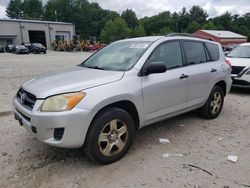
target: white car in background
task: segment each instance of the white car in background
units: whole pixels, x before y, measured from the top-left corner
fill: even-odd
[[[250,88],[250,43],[245,43],[238,46],[230,52],[227,55],[227,59],[231,62],[232,66],[232,71],[231,75],[233,80],[233,85],[238,86],[242,86]]]

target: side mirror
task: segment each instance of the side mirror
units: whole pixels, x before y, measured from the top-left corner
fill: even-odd
[[[166,72],[167,68],[165,64],[162,62],[150,62],[150,64],[145,67],[145,71],[144,74],[146,75],[158,73],[162,73]]]

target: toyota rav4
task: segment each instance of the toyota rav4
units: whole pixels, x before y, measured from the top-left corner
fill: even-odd
[[[107,164],[118,160],[124,156],[132,144],[136,131],[144,126],[181,114],[197,109],[203,117],[210,119],[216,118],[220,113],[222,109],[225,95],[229,92],[232,83],[231,76],[231,67],[224,55],[220,44],[211,41],[189,36],[171,35],[126,39],[112,43],[94,54],[77,66],[31,79],[22,85],[13,101],[13,109],[16,119],[35,137],[42,142],[54,146],[66,148],[79,148],[83,146],[87,155],[92,159],[102,164]]]

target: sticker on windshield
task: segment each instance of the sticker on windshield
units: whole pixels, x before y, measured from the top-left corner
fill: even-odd
[[[140,48],[144,49],[148,47],[148,44],[133,44],[129,47],[132,48]]]

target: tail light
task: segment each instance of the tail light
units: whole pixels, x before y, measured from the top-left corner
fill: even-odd
[[[229,65],[231,68],[232,66],[232,65],[230,61],[231,60],[225,59],[225,63]]]

